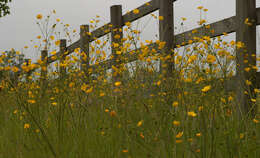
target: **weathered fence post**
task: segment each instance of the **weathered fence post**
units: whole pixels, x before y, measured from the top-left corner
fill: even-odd
[[[41,80],[46,80],[47,78],[47,68],[48,62],[47,64],[48,51],[46,50],[42,50],[41,53],[41,59],[42,63],[41,68],[41,77],[40,75]]]
[[[31,71],[29,69],[29,72],[26,72],[26,80],[28,83],[29,79],[30,74],[31,76]],[[30,65],[30,59],[25,59],[26,68],[27,67]]]
[[[90,41],[89,43],[90,39],[89,30],[89,25],[81,25],[80,28],[80,47],[81,51],[80,58],[80,67],[82,71],[83,69],[83,73],[84,72],[87,77],[88,75],[88,70],[90,63],[89,64],[90,60],[89,51],[90,45]]]
[[[67,43],[66,39],[61,39],[60,42],[60,58],[59,56],[60,60],[60,73],[62,78],[66,73],[66,66],[64,66],[65,56],[67,55],[65,55],[67,44]]]
[[[118,74],[122,72],[119,72],[120,66],[120,56],[118,56],[122,53],[116,53],[121,51],[121,47],[123,35],[123,31],[122,28],[123,24],[122,7],[121,5],[113,5],[115,6],[111,6],[110,11],[111,20],[112,28],[111,34],[112,44],[112,57],[113,55],[112,64],[117,70],[112,69],[112,78],[113,82],[121,80],[120,79],[120,74]]]
[[[162,54],[163,57],[170,55],[171,55],[171,58],[166,60],[167,61],[161,61],[160,66],[160,72],[161,72],[167,76],[171,76],[173,72],[174,68],[174,55],[172,51],[174,47],[174,14],[173,16],[174,9],[173,5],[174,5],[172,0],[160,0],[159,3],[159,37],[161,42],[166,42]]]
[[[256,93],[253,91],[256,87],[256,0],[236,0],[236,20],[237,24],[236,33],[236,42],[242,42],[243,44],[239,43],[237,45],[236,57],[237,63],[237,84],[238,84],[236,92],[238,110],[244,114],[250,114],[254,115],[256,111],[256,103],[255,105]],[[247,80],[253,84],[248,84],[249,82],[246,83]],[[244,44],[242,48],[239,47]]]

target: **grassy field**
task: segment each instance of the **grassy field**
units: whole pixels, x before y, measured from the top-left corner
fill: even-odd
[[[131,72],[126,64],[113,68],[113,73],[104,74],[102,69],[94,71],[90,70],[83,72],[74,65],[80,61],[76,56],[66,58],[65,62],[58,65],[67,68],[67,74],[60,74],[59,72],[49,73],[47,78],[39,79],[39,73],[34,73],[26,77],[26,72],[36,66],[32,64],[22,66],[22,73],[18,82],[13,81],[11,73],[17,73],[17,67],[6,65],[1,66],[0,95],[0,158],[7,158],[125,158],[225,158],[260,158],[260,114],[258,109],[255,116],[244,114],[238,106],[234,91],[226,91],[225,83],[234,73],[235,49],[242,49],[235,41],[226,42],[221,38],[209,39],[207,35],[195,38],[186,48],[177,48],[174,54],[156,54],[163,51],[165,42],[157,41],[160,50],[150,49],[144,46],[139,53],[139,62],[135,63]],[[166,61],[176,63],[174,73],[166,77],[164,72],[158,73],[152,61],[160,60],[164,63]],[[118,54],[123,54],[129,51],[130,47],[137,36],[138,32],[132,30],[130,35],[118,49]],[[92,46],[91,52],[97,54],[100,60],[105,58],[101,45],[110,43],[98,41]],[[251,98],[251,105],[257,106],[257,99],[252,97],[259,93],[259,89],[253,89],[254,94],[248,94]],[[248,80],[242,85],[251,86],[252,82]],[[111,76],[118,77],[117,81],[112,82]],[[1,55],[0,61],[4,61],[5,55]],[[250,67],[247,71],[254,71],[254,67]]]

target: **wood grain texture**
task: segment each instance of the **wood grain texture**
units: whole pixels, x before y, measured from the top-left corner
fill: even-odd
[[[236,95],[236,99],[238,107],[239,112],[245,114],[249,114],[255,115],[256,111],[256,107],[250,98],[256,98],[256,94],[254,91],[257,82],[256,75],[256,70],[251,67],[256,65],[256,23],[255,19],[257,18],[256,13],[256,0],[236,0],[236,23],[238,26],[236,29],[236,42],[241,42],[245,45],[241,48],[237,48],[236,53],[236,58],[237,64],[236,68],[237,72],[237,77],[236,88],[237,86]],[[247,80],[251,81],[253,85],[247,85],[246,82]],[[245,71],[245,68],[251,68],[250,71]],[[248,24],[246,24],[246,19],[248,19]],[[246,92],[251,95],[245,94],[245,90]],[[244,62],[246,59],[248,62]]]
[[[41,60],[43,63],[41,66],[41,74],[40,78],[43,80],[45,80],[47,76],[47,70],[48,72],[47,68],[48,64],[47,62],[48,56],[48,51],[46,50],[42,50],[41,53]]]
[[[60,42],[60,50],[59,57],[60,63],[63,63],[65,59],[65,54],[67,46],[67,40],[65,39],[61,39]],[[62,76],[66,73],[66,68],[61,66],[60,67],[60,72]]]
[[[114,66],[118,68],[119,68],[120,59],[120,55],[116,52],[120,52],[121,51],[120,47],[121,48],[123,41],[122,43],[123,33],[123,27],[122,29],[123,23],[122,10],[122,6],[120,5],[115,5],[110,8],[111,23],[112,25],[111,39],[112,45],[111,43],[112,55],[112,61]],[[118,72],[113,69],[112,72],[113,75],[112,76],[113,81],[119,81],[121,77],[121,76]],[[120,46],[115,47],[114,44],[118,44]]]
[[[83,70],[86,74],[89,67],[89,63],[90,61],[89,57],[90,43],[89,41],[90,41],[89,29],[90,28],[89,25],[81,25],[80,28],[80,52],[81,50],[80,64],[81,70]]]
[[[174,59],[174,55],[172,51],[174,47],[174,14],[173,16],[174,9],[173,5],[172,0],[160,0],[159,5],[159,17],[160,15],[159,22],[159,37],[160,41],[165,42],[166,42],[165,46],[161,53],[162,53],[163,56],[167,56],[170,55],[171,57],[171,59]],[[168,60],[166,61],[160,61],[160,72],[164,74],[166,76],[172,76],[174,69],[174,60]]]

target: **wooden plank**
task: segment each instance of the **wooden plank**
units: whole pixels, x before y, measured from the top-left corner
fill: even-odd
[[[132,22],[149,14],[159,9],[159,1],[157,0],[153,0],[149,2],[137,8],[135,8],[139,10],[139,13],[138,14],[134,14],[132,9],[132,11],[130,11],[124,15],[123,16],[124,25],[127,22]]]
[[[70,45],[66,48],[67,52],[66,52],[65,56],[69,55],[74,52],[74,51],[76,48],[80,48],[80,40],[77,41]],[[53,61],[52,57],[55,55],[51,55],[53,56],[49,56],[47,62],[49,64],[50,64],[56,61],[58,59],[54,59]],[[57,52],[55,56],[60,56],[61,52],[59,52],[61,51]]]
[[[139,10],[139,13],[134,15],[133,10],[123,15],[123,21],[122,26],[125,26],[125,23],[128,22],[132,22],[141,18],[159,9],[159,1],[161,0],[153,0],[144,4],[137,8],[135,8]],[[111,23],[108,23],[95,30],[91,33],[91,42],[98,38],[99,38],[111,32]],[[172,3],[177,0],[170,0]]]
[[[150,1],[144,4],[137,8],[135,8],[139,10],[139,13],[134,15],[133,10],[128,13],[126,13],[123,17],[124,25],[127,22],[132,22],[141,18],[159,9],[159,4],[161,0],[154,0]],[[172,3],[177,0],[170,0],[171,2]]]
[[[123,34],[123,28],[122,30],[123,23],[122,10],[122,6],[120,5],[113,5],[115,6],[111,6],[110,10],[111,22],[112,26],[111,39],[112,45],[111,43],[112,55],[113,65],[119,68],[120,56],[121,55],[116,52],[121,52],[121,48],[123,41],[122,42]],[[113,82],[119,81],[121,77],[121,76],[120,72],[113,70],[112,73],[112,78]],[[118,46],[116,47],[115,45],[117,44]]]
[[[104,68],[106,70],[111,69],[113,64],[113,60],[112,59],[108,59],[108,60],[103,61],[97,64],[90,65],[90,68],[94,70],[96,70],[100,67]]]
[[[88,35],[89,29],[89,25],[81,25],[80,28],[80,48],[81,52],[80,59],[80,63],[81,71],[82,69],[85,73],[85,75],[86,75],[89,65],[89,57],[90,41],[89,43],[90,39],[90,35]]]
[[[142,49],[140,48],[137,49],[132,51],[134,53],[129,54],[129,53],[123,55],[124,61],[119,61],[119,63],[117,64],[128,63],[133,62],[139,59],[138,58],[139,51],[140,53]],[[108,60],[101,62],[100,63],[91,65],[91,68],[96,69],[101,66],[102,67],[106,68],[106,70],[111,69],[113,64],[113,60],[112,59],[108,59]],[[150,49],[158,49],[158,45],[155,43],[151,43],[153,44],[149,44],[148,47]],[[144,57],[146,57],[150,56],[148,55],[146,56]]]
[[[65,60],[65,54],[67,46],[67,42],[66,39],[61,39],[60,42],[60,55],[59,53],[60,67],[59,66],[60,70],[61,77],[63,77],[66,72],[66,67],[60,65],[63,64]]]
[[[161,0],[159,4],[160,9],[159,10],[159,16],[163,19],[159,19],[159,38],[161,42],[166,42],[165,46],[164,47],[161,51],[161,55],[164,57],[170,55],[171,57],[169,60],[165,61],[160,60],[160,72],[164,74],[166,76],[172,76],[174,69],[174,60],[174,55],[172,51],[174,47],[174,17],[173,13],[174,8],[171,0]]]
[[[219,36],[223,34],[223,32],[231,33],[235,31],[235,26],[236,28],[235,21],[235,17],[230,17],[232,18],[225,19],[211,24],[211,28],[215,28],[219,27],[220,28],[216,29],[215,33],[208,35],[212,38],[213,37]],[[192,31],[193,32],[196,30],[198,30],[198,32],[202,32],[201,30],[205,29],[204,27],[200,27],[186,32],[175,35],[175,43],[174,47],[178,46],[176,45],[181,45],[183,42],[184,44],[183,46],[188,44],[188,41],[193,39],[194,35],[193,37]],[[136,60],[138,60],[138,53],[134,53],[131,55],[126,55],[126,58],[128,58],[127,62],[132,62]],[[153,43],[148,45],[148,46],[151,50],[153,48],[157,49],[157,47],[158,47],[156,43]],[[141,51],[141,47],[137,49],[132,51],[135,52],[139,52]],[[200,36],[203,34],[198,34],[197,32],[196,36]],[[103,63],[98,63],[101,64]],[[107,67],[110,68],[112,67]]]
[[[209,36],[212,38],[215,37],[223,35],[224,32],[229,33],[235,32],[237,26],[236,24],[236,20],[235,16],[229,18],[219,21],[218,21],[209,25],[210,27],[208,30],[205,26],[194,29],[180,34],[175,35],[175,44],[178,45],[184,46],[188,44],[189,41],[194,39],[194,37]],[[214,32],[209,32],[212,30],[214,30]]]
[[[251,101],[252,98],[256,100],[256,93],[253,91],[256,87],[257,78],[256,80],[256,70],[251,67],[256,65],[256,22],[254,21],[257,17],[256,16],[256,0],[236,0],[236,18],[237,22],[236,22],[238,26],[236,30],[236,42],[243,42],[242,48],[237,48],[236,53],[237,68],[236,66],[237,74],[237,82],[236,84],[237,88],[236,93],[236,97],[238,112],[241,112],[241,114],[254,116],[257,109],[254,102]],[[251,85],[247,85],[246,83],[247,79],[253,83]],[[250,71],[245,71],[245,68],[251,68]],[[245,23],[246,19],[248,19],[248,24]],[[248,62],[244,62],[246,59]],[[247,93],[249,94],[245,94],[245,90]]]
[[[41,77],[40,75],[41,80],[46,80],[47,78],[47,70],[48,72],[47,68],[48,64],[47,63],[48,55],[48,51],[46,50],[42,50],[41,53],[41,60],[43,63],[41,66]]]
[[[224,84],[227,91],[235,91],[237,87],[237,83],[236,80],[237,82],[237,77],[235,76],[227,80]],[[257,80],[256,84],[256,88],[260,88],[260,72],[257,72],[256,75],[256,80]]]
[[[111,23],[108,23],[91,32],[91,37],[90,42],[94,41],[94,40],[103,36],[111,32]]]
[[[260,8],[258,8],[256,9],[257,21],[256,19],[257,23],[255,24],[260,25]]]

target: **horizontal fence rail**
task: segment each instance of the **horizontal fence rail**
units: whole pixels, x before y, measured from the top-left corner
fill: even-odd
[[[213,29],[214,33],[208,35],[212,38],[223,35],[224,32],[228,33],[227,34],[235,32],[237,27],[236,22],[236,17],[234,16],[229,18],[209,24],[211,29]],[[189,40],[193,40],[193,36],[198,36],[205,35],[205,27],[200,27],[189,31],[175,35],[175,47],[178,45],[184,46],[187,45]],[[138,8],[143,8],[144,12],[141,17],[139,14],[132,14],[128,15],[128,14],[124,15],[127,20],[131,22],[148,14],[149,14],[159,8],[157,7],[151,7],[149,10],[146,4],[144,8],[144,6]],[[110,23],[107,24],[91,32],[91,37],[92,37],[91,41],[94,41],[94,38],[99,38],[109,33],[110,33],[110,26],[109,28]],[[66,55],[73,53],[75,49],[80,47],[80,39],[69,46],[67,48],[67,53]],[[112,67],[110,59],[108,61],[104,61],[99,63],[98,65],[101,65],[109,69]],[[260,8],[257,8],[257,25],[260,25]],[[131,62],[137,60],[137,56],[138,55],[134,54],[131,56],[129,56],[129,62]],[[56,61],[57,59],[53,60],[52,58],[53,54],[52,56],[48,57],[48,64],[50,64]],[[157,45],[153,44],[152,44],[148,47],[153,47]],[[59,52],[55,55],[59,56],[61,52]],[[96,65],[91,65],[94,69]],[[109,32],[104,31],[109,29]],[[191,33],[195,31],[198,33]]]
[[[236,16],[232,17],[228,18],[209,24],[210,30],[214,30],[214,32],[205,33],[205,26],[193,29],[189,31],[174,35],[174,49],[178,46],[184,46],[190,44],[189,41],[194,39],[194,37],[199,37],[204,35],[212,38],[223,35],[223,33],[229,34],[235,32],[238,26],[236,22]],[[160,9],[160,0],[153,0],[144,4],[137,8],[135,8],[139,10],[139,14],[133,14],[133,10],[123,15],[122,14],[123,22],[123,27],[126,22],[133,22],[151,13]],[[106,35],[111,32],[112,25],[110,22],[96,29],[90,33],[90,38],[89,43],[101,37]],[[88,68],[95,69],[101,67],[105,69],[111,69],[113,64],[113,59],[109,59],[92,65]],[[142,50],[139,48],[131,51],[133,53],[123,54],[126,60],[122,62],[129,63],[138,60],[138,53]],[[81,39],[80,39],[65,48],[66,52],[65,56],[69,55],[75,51],[75,49],[80,48]],[[47,57],[47,64],[50,64],[58,60],[58,59],[53,56],[60,56],[63,52],[59,51],[54,55]],[[260,8],[256,8],[256,25],[260,25]],[[260,87],[260,71],[257,74],[257,87]],[[158,47],[156,43],[154,43],[147,45],[150,49]],[[232,80],[227,81],[231,83],[226,85],[232,85],[233,79]],[[30,71],[34,71],[41,66],[39,66]],[[173,2],[177,0],[171,0]],[[35,65],[39,65],[36,62]]]

